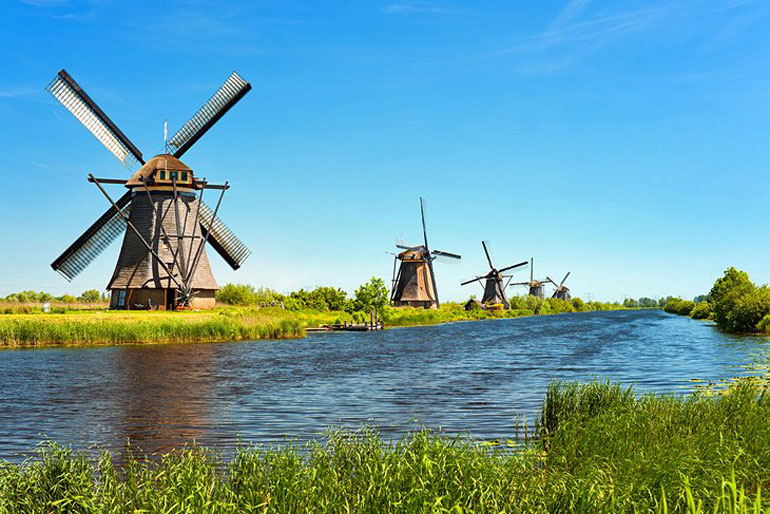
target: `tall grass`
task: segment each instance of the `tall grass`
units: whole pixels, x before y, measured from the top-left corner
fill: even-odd
[[[204,449],[190,447],[151,461],[132,458],[119,469],[108,454],[95,461],[70,449],[51,444],[41,445],[35,457],[19,465],[0,464],[0,512],[364,512],[718,512],[731,513],[770,512],[770,503],[762,497],[770,484],[770,405],[765,390],[747,381],[716,397],[635,395],[633,390],[608,383],[552,384],[547,393],[540,419],[540,438],[521,451],[509,451],[464,438],[451,438],[421,429],[396,441],[385,441],[370,429],[352,433],[332,432],[324,442],[272,448],[243,446],[229,462]]]
[[[284,338],[304,336],[304,327],[333,322],[350,315],[335,312],[317,313],[313,311],[301,313],[291,313],[278,308],[260,309],[241,309],[229,308],[203,312],[116,311],[37,315],[0,316],[0,346],[12,347],[46,345],[81,345],[186,342],[210,342]]]

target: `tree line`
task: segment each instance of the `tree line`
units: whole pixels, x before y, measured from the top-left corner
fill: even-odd
[[[46,292],[24,291],[12,293],[2,299],[7,302],[28,303],[93,303],[108,302],[110,298],[109,292],[101,292],[95,289],[89,289],[77,296],[66,294],[59,296],[55,296]]]
[[[369,281],[359,286],[352,297],[348,297],[347,292],[339,288],[321,286],[311,290],[302,289],[287,294],[283,294],[268,288],[256,288],[250,285],[242,284],[228,284],[219,289],[216,294],[216,302],[232,305],[247,306],[251,305],[268,306],[280,306],[288,310],[295,311],[309,309],[319,311],[342,311],[350,313],[361,312],[383,311],[389,302],[389,291],[382,278],[372,277]]]
[[[668,312],[681,315],[686,315],[696,319],[712,319],[719,328],[731,333],[770,333],[770,288],[766,285],[758,286],[752,282],[746,272],[730,267],[724,272],[723,276],[717,279],[708,294],[697,297],[692,301],[679,298],[673,298],[669,299],[663,309]]]

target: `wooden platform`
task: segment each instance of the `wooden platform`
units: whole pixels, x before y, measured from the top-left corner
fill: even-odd
[[[306,332],[317,332],[340,331],[363,331],[382,330],[384,327],[383,323],[348,324],[334,324],[324,325],[317,327],[305,328]]]

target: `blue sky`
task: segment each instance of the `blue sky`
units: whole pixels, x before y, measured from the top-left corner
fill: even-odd
[[[534,256],[536,275],[560,277],[570,269],[573,294],[601,299],[705,292],[726,267],[736,265],[760,283],[770,282],[770,232],[767,225],[770,158],[770,2],[745,0],[458,2],[425,1],[315,2],[125,2],[98,0],[6,0],[0,8],[0,150],[2,154],[0,296],[19,289],[42,289],[58,294],[105,287],[118,254],[117,242],[71,284],[50,269],[49,263],[108,206],[86,175],[126,177],[119,163],[43,89],[61,67],[66,69],[148,157],[162,147],[163,119],[175,132],[234,69],[253,84],[253,90],[185,155],[185,162],[211,181],[231,180],[220,215],[254,252],[245,266],[235,273],[213,252],[209,252],[218,282],[245,282],[285,291],[332,284],[350,291],[374,274],[390,280],[394,238],[420,241],[419,195],[426,196],[431,246],[464,255],[460,265],[435,265],[441,297],[460,300],[481,290],[458,282],[486,270],[480,240],[490,240],[494,260],[502,266]]]

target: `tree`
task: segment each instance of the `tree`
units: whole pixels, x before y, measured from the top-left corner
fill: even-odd
[[[87,303],[96,303],[100,301],[101,296],[99,291],[95,289],[90,289],[83,292],[77,299],[81,301]]]
[[[711,309],[712,307],[713,318],[717,325],[724,329],[731,330],[730,326],[734,324],[729,319],[731,313],[741,298],[753,292],[755,286],[750,280],[746,272],[740,271],[733,267],[731,267],[725,271],[723,276],[716,280],[709,294]]]
[[[637,300],[636,300],[632,298],[625,298],[623,302],[623,306],[629,308],[636,308],[639,306]]]
[[[313,304],[318,305],[320,310],[340,311],[347,310],[349,302],[347,298],[347,293],[343,290],[339,288],[327,287],[318,287],[309,294],[310,298]]]
[[[657,307],[658,305],[657,301],[651,298],[647,297],[642,297],[638,299],[638,304],[640,307],[649,308]]]
[[[382,278],[372,277],[369,282],[361,285],[355,292],[355,297],[353,304],[355,310],[369,313],[373,310],[382,311],[387,306],[389,298],[389,292]]]
[[[247,305],[251,303],[255,292],[253,287],[249,285],[228,283],[217,291],[215,295],[216,301],[232,305]]]
[[[765,286],[753,288],[748,292],[738,297],[735,301],[732,308],[727,314],[724,328],[728,331],[735,333],[747,333],[756,331],[758,323],[767,315],[770,314],[770,289]]]

